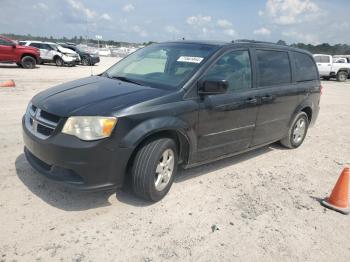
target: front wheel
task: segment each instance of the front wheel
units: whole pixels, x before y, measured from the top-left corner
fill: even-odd
[[[30,56],[24,56],[21,60],[21,66],[26,69],[31,69],[35,68],[36,64],[36,62],[35,58],[34,58]]]
[[[176,144],[172,139],[166,138],[162,138],[150,141],[146,143],[140,148],[135,157],[132,169],[132,186],[135,194],[146,200],[155,202],[161,200],[169,191],[174,179],[177,169],[178,156]]]
[[[64,65],[64,60],[63,62],[62,58],[58,57],[55,59],[55,62],[56,66],[60,67]]]
[[[90,59],[86,57],[84,57],[81,62],[83,64],[81,65],[87,66],[91,65]]]
[[[309,125],[309,121],[307,116],[305,112],[301,112],[296,115],[290,128],[289,128],[287,136],[280,141],[281,144],[286,147],[291,149],[299,147],[303,142],[306,136]]]
[[[345,82],[346,81],[348,77],[348,73],[344,71],[341,71],[337,73],[337,81],[341,82]]]

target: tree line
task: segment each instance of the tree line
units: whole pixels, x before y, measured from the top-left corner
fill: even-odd
[[[75,36],[70,38],[68,37],[64,37],[42,36],[34,36],[30,34],[25,35],[8,33],[7,33],[2,34],[2,35],[11,39],[16,40],[33,40],[47,42],[67,43],[82,44],[87,44],[97,46],[97,45],[99,41],[100,47],[103,43],[103,45],[110,45],[120,47],[120,46],[131,45],[135,45],[135,43],[131,43],[118,41],[110,40],[99,40],[90,38],[86,38],[82,36]]]
[[[346,44],[339,44],[331,45],[327,43],[320,44],[316,45],[300,43],[294,43],[290,45],[290,46],[306,50],[314,54],[319,53],[323,54],[336,55],[350,55],[350,45]],[[70,38],[64,37],[59,38],[51,36],[47,37],[43,36],[33,36],[30,34],[24,35],[8,33],[2,34],[10,39],[17,40],[33,40],[55,42],[66,42],[78,44],[90,44],[97,46],[98,40],[90,38],[88,39],[81,36],[75,36]],[[120,47],[118,46],[133,45],[137,45],[137,43],[132,43],[110,40],[103,40],[99,43]],[[280,40],[276,43],[280,44],[287,45],[286,41]],[[141,43],[144,45],[148,45],[155,42],[152,41]]]

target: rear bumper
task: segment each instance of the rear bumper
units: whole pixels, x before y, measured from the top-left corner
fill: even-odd
[[[127,164],[132,152],[131,148],[114,148],[111,139],[88,142],[82,141],[72,136],[61,134],[54,135],[45,140],[36,137],[26,129],[22,122],[24,144],[25,144],[24,152],[27,159],[31,166],[41,174],[48,178],[65,184],[74,189],[91,191],[106,190],[118,188],[123,185]]]

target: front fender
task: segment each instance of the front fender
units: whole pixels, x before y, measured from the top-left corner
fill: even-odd
[[[189,124],[177,117],[167,116],[169,117],[160,117],[147,120],[141,123],[132,129],[121,141],[120,146],[123,147],[135,147],[146,137],[152,134],[162,131],[177,131],[185,135],[188,140],[188,136],[191,131]]]

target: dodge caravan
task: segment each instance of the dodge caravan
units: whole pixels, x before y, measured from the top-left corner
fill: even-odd
[[[309,127],[315,122],[319,111],[321,88],[318,71],[312,55],[305,51],[281,45],[251,41],[239,41],[228,43],[179,41],[154,44],[139,50],[125,58],[101,74],[62,84],[39,93],[31,99],[22,122],[26,159],[40,173],[52,179],[82,190],[103,190],[121,188],[128,178],[135,193],[142,198],[152,201],[158,201],[166,195],[172,184],[179,165],[187,168],[258,148],[278,141],[287,148],[297,148],[303,143]]]

